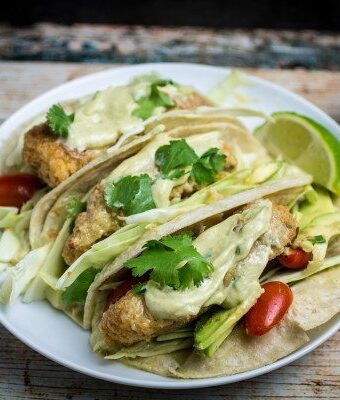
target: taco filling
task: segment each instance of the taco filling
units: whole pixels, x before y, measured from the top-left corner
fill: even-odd
[[[77,217],[73,231],[66,243],[63,253],[66,263],[71,264],[97,241],[113,233],[126,224],[124,217],[144,212],[159,207],[170,206],[178,203],[211,184],[228,176],[235,167],[236,161],[229,148],[223,144],[219,134],[213,132],[209,134],[196,135],[183,140],[171,140],[171,136],[160,136],[142,150],[138,154],[122,163],[115,172],[102,183],[98,184],[90,195],[87,201],[87,209]],[[215,144],[222,148],[208,146]],[[141,165],[140,170],[136,165]],[[198,155],[196,151],[203,153]],[[220,195],[216,191],[216,196]],[[130,171],[134,173],[130,175]]]

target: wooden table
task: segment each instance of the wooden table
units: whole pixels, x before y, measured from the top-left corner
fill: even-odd
[[[179,399],[187,400],[250,399],[340,399],[340,333],[338,333],[315,351],[290,365],[268,374],[243,382],[212,388],[182,391],[165,391],[133,388],[100,381],[69,370],[36,353],[20,342],[0,326],[0,399],[94,399]],[[0,62],[0,120],[4,120],[14,111],[34,97],[57,85],[81,75],[111,67],[112,65],[77,64],[30,62]],[[254,69],[246,71],[280,84],[300,94],[314,103],[340,122],[340,72],[334,72],[295,70],[268,70]]]

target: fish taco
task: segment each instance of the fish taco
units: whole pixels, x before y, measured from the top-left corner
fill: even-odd
[[[50,246],[49,254],[27,293],[25,299],[38,299],[42,293],[55,304],[58,298],[60,308],[82,309],[84,292],[72,295],[74,288],[88,286],[94,278],[96,273],[108,265],[142,236],[171,221],[225,198],[232,200],[237,193],[248,192],[254,188],[258,198],[262,188],[269,194],[278,190],[275,186],[284,175],[287,188],[298,186],[300,191],[311,181],[311,177],[299,169],[280,160],[273,160],[262,146],[235,117],[230,116],[228,111],[211,109],[207,111],[188,112],[172,115],[168,114],[169,128],[154,136],[135,154],[122,160],[110,173],[87,191],[80,194],[77,190],[89,181],[88,172],[71,178],[75,184],[70,190],[62,194],[48,212],[41,231],[36,235],[39,241],[31,240],[37,247]],[[31,228],[35,223],[35,215],[40,215],[53,191],[39,202],[32,219]],[[112,159],[115,163],[120,156],[116,154]]]

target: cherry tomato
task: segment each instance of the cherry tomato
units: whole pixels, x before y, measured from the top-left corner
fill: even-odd
[[[121,298],[136,285],[136,284],[145,282],[149,279],[147,275],[142,277],[136,278],[132,278],[128,280],[125,281],[116,288],[108,295],[107,302],[107,306],[116,302]]]
[[[20,208],[25,202],[32,198],[35,192],[43,187],[42,183],[36,176],[29,174],[23,174],[20,173],[16,174],[11,174],[0,176],[0,206],[11,206]]]
[[[300,248],[292,249],[291,248],[287,250],[287,253],[283,253],[279,256],[277,258],[281,265],[285,266],[286,268],[293,269],[302,269],[306,267],[308,263],[312,258],[312,253],[308,252],[306,252]]]
[[[293,295],[291,289],[287,284],[277,281],[274,281],[263,284],[262,287],[264,291],[259,298],[256,303],[248,312],[245,316],[245,324],[247,333],[252,336],[260,336],[265,334],[278,324],[282,319],[291,305],[293,299]]]

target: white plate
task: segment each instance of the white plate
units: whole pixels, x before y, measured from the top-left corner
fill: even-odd
[[[91,352],[88,343],[89,334],[77,326],[67,317],[44,302],[25,304],[19,302],[11,307],[0,306],[0,322],[19,339],[35,350],[49,358],[67,367],[98,378],[119,383],[137,386],[156,388],[190,388],[211,386],[230,383],[250,378],[274,370],[299,358],[311,351],[325,341],[340,328],[340,318],[335,318],[313,332],[310,342],[290,355],[267,366],[251,371],[225,377],[191,380],[176,380],[129,368],[115,362],[105,360]],[[146,64],[119,68],[93,74],[62,85],[37,98],[18,111],[0,127],[0,137],[4,139],[8,137],[33,116],[47,109],[50,105],[83,96],[112,85],[120,85],[126,83],[134,76],[143,73],[155,71],[178,82],[194,86],[205,93],[227,75],[228,69],[201,65],[166,63],[163,64]],[[311,117],[323,124],[340,139],[340,128],[333,120],[320,110],[302,98],[274,84],[252,77],[252,84],[243,91],[257,101],[251,106],[268,113],[275,111],[295,111]]]

